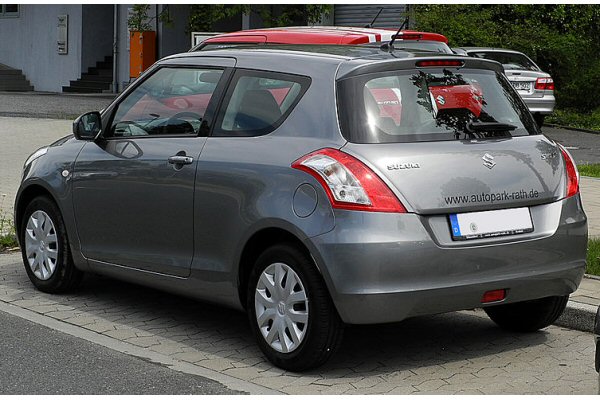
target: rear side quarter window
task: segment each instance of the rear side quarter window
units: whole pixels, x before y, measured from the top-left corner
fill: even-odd
[[[244,137],[265,135],[277,129],[286,119],[300,100],[310,85],[311,81],[310,77],[264,71],[244,70],[237,70],[227,91],[220,111],[216,121],[213,136],[226,137]]]

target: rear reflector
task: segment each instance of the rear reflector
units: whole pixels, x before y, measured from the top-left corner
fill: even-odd
[[[560,150],[564,159],[567,178],[567,185],[565,197],[567,198],[573,196],[579,192],[579,174],[574,161],[570,154],[562,145],[558,144]]]
[[[333,208],[363,211],[405,213],[406,209],[381,178],[362,162],[349,154],[332,148],[324,148],[306,155],[292,163],[292,167],[306,172],[313,176],[323,187],[331,203]]]
[[[497,289],[499,290],[494,290],[486,292],[484,294],[481,301],[482,303],[486,303],[497,302],[505,299],[506,295],[506,289]]]
[[[464,61],[452,60],[428,60],[426,61],[418,61],[416,64],[417,67],[433,67],[448,66],[452,66],[459,67],[464,65]]]
[[[554,83],[552,78],[537,78],[535,85],[535,89],[538,90],[554,90]]]

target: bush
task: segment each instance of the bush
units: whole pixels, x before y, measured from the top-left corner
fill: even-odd
[[[419,30],[439,32],[447,36],[452,47],[470,46],[499,47],[522,51],[528,55],[545,71],[550,73],[555,81],[558,108],[572,108],[582,112],[590,112],[600,107],[600,96],[590,95],[592,90],[600,86],[600,26],[597,22],[600,18],[600,5],[582,5],[507,4],[503,5],[415,5],[417,26]]]

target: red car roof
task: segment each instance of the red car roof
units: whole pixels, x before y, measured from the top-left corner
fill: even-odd
[[[390,41],[392,36],[396,33],[397,29],[382,29],[330,26],[300,27],[290,27],[257,29],[241,31],[217,35],[204,41],[203,43],[267,43],[290,44],[359,44],[384,41]],[[448,44],[448,39],[443,35],[435,33],[404,30],[400,33],[406,35],[408,39],[437,41]]]

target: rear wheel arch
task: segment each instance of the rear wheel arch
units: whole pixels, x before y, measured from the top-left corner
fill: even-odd
[[[251,271],[257,258],[268,248],[277,244],[287,243],[292,245],[314,260],[309,250],[300,238],[287,230],[273,227],[260,230],[254,233],[246,242],[241,253],[240,260],[238,266],[238,294],[241,304],[245,309],[248,282]],[[317,265],[318,272],[322,274]]]

